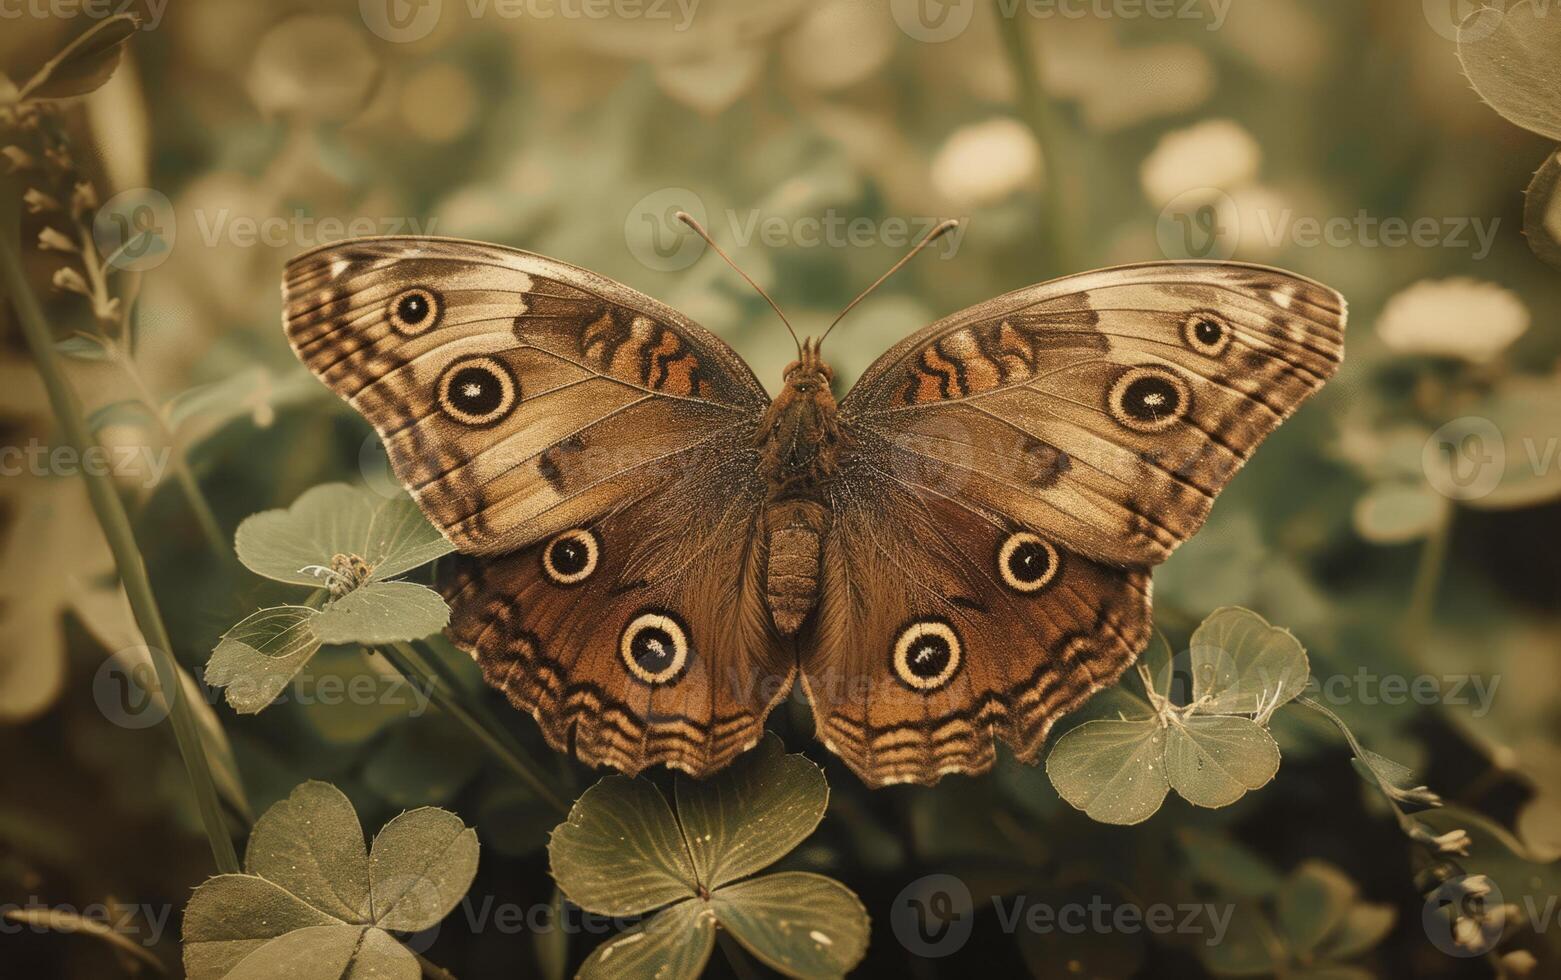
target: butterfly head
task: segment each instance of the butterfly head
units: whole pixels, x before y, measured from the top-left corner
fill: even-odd
[[[809,337],[804,340],[799,351],[799,358],[788,365],[782,375],[786,387],[801,395],[810,395],[820,392],[828,393],[834,376],[832,368],[822,359],[819,339]]]

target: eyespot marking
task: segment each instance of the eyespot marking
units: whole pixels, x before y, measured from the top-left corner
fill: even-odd
[[[962,663],[962,644],[952,625],[941,619],[932,618],[915,620],[899,631],[891,650],[891,666],[896,677],[910,689],[923,693],[930,693],[946,685],[957,673]]]
[[[445,415],[457,422],[473,428],[487,428],[498,424],[511,412],[520,399],[520,386],[507,366],[493,357],[477,356],[457,360],[444,370],[436,383],[438,405]]]
[[[1156,433],[1166,430],[1184,417],[1191,408],[1191,390],[1182,376],[1168,367],[1156,365],[1131,368],[1123,372],[1107,393],[1107,407],[1112,419],[1127,428],[1144,433]]]
[[[1183,340],[1190,349],[1210,357],[1219,357],[1229,346],[1232,339],[1232,331],[1229,324],[1223,317],[1209,311],[1195,311],[1183,321],[1181,331]]]
[[[648,685],[657,686],[675,683],[685,671],[690,653],[687,631],[682,622],[670,611],[650,608],[632,618],[621,634],[619,648],[620,658],[633,677]]]
[[[1001,542],[997,554],[997,566],[1002,580],[1009,588],[1021,593],[1039,592],[1054,580],[1061,566],[1061,557],[1056,547],[1033,533],[1021,531],[1011,534]]]
[[[583,582],[593,574],[597,568],[600,551],[599,541],[594,533],[586,529],[578,528],[561,533],[550,540],[541,553],[542,568],[547,578],[555,585],[568,586]]]
[[[443,303],[438,294],[424,287],[416,287],[401,292],[392,298],[387,309],[387,315],[392,326],[399,334],[410,337],[424,333],[436,326],[443,314]]]

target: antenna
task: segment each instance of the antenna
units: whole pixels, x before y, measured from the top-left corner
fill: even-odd
[[[819,340],[820,347],[823,341],[834,328],[852,309],[913,258],[916,254],[942,236],[959,225],[959,219],[947,219],[931,230],[904,256],[846,306],[829,326]]]
[[[680,210],[676,212],[675,217],[687,225],[696,233],[770,305],[779,317],[791,335],[797,347],[799,359],[801,355],[802,346],[794,329],[773,299],[728,256],[697,221],[685,211]]]

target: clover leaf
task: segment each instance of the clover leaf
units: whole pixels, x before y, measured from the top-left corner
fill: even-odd
[[[1396,916],[1393,906],[1361,901],[1355,883],[1333,866],[1320,861],[1305,861],[1269,895],[1272,913],[1264,912],[1264,903],[1249,901],[1234,905],[1225,941],[1200,947],[1204,963],[1212,973],[1229,976],[1355,977],[1371,975],[1343,964],[1375,947],[1392,929]]]
[[[1506,119],[1523,128],[1552,139],[1561,140],[1561,107],[1551,95],[1561,83],[1561,71],[1554,54],[1561,45],[1561,24],[1530,0],[1521,0],[1504,11],[1497,7],[1478,10],[1461,24],[1456,51],[1465,73],[1481,97]]]
[[[1310,676],[1305,652],[1290,632],[1269,625],[1260,615],[1239,607],[1223,607],[1206,618],[1193,635],[1185,664],[1191,672],[1190,698],[1178,705],[1169,692],[1178,676],[1169,657],[1152,650],[1139,662],[1137,673],[1145,695],[1142,699],[1124,685],[1117,692],[1126,699],[1118,717],[1086,721],[1060,738],[1047,758],[1046,771],[1059,795],[1098,822],[1121,825],[1137,824],[1157,812],[1172,789],[1193,805],[1214,808],[1227,806],[1273,779],[1280,764],[1279,749],[1266,727],[1276,708],[1301,694]]]
[[[286,583],[317,586],[336,555],[358,556],[369,568],[365,581],[376,582],[397,576],[450,552],[454,547],[425,519],[409,496],[383,498],[372,491],[340,483],[315,486],[300,496],[289,508],[260,512],[242,521],[235,535],[239,560],[257,574]]]
[[[371,977],[413,980],[422,973],[416,957],[389,933],[427,930],[448,915],[475,878],[479,849],[475,832],[449,811],[427,807],[404,812],[385,825],[367,850],[356,813],[347,797],[331,784],[311,780],[265,812],[255,824],[246,852],[246,873],[217,875],[197,888],[186,908],[182,932],[184,967],[190,980],[229,980],[281,976],[303,980]]]
[[[289,508],[258,513],[241,522],[236,534],[237,557],[253,572],[284,583],[328,588],[329,600],[320,608],[295,604],[258,610],[231,629],[215,648],[205,673],[208,683],[226,688],[227,703],[242,713],[255,713],[271,703],[324,644],[382,644],[419,639],[439,631],[448,623],[449,609],[439,594],[421,584],[388,580],[450,552],[452,547],[406,496],[384,499],[369,490],[330,483],[309,489]]]
[[[675,808],[648,780],[609,775],[583,794],[549,840],[552,873],[565,896],[589,912],[618,917],[654,914],[599,946],[583,964],[579,976],[671,980],[698,976],[710,956],[718,928],[728,931],[744,949],[769,967],[791,977],[841,977],[864,956],[868,938],[868,918],[856,894],[834,879],[801,871],[752,876],[790,852],[818,826],[828,803],[828,789],[821,769],[800,755],[786,755],[779,739],[767,734],[758,748],[703,782],[677,776],[674,791]]]

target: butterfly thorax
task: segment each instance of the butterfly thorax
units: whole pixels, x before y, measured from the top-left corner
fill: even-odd
[[[828,525],[828,511],[823,504],[825,484],[834,473],[840,449],[847,439],[830,386],[834,372],[821,358],[816,340],[805,341],[800,358],[785,369],[783,389],[765,413],[755,440],[760,449],[760,472],[766,483],[768,497],[764,513],[766,599],[774,624],[784,635],[795,633],[817,602],[820,553]]]

